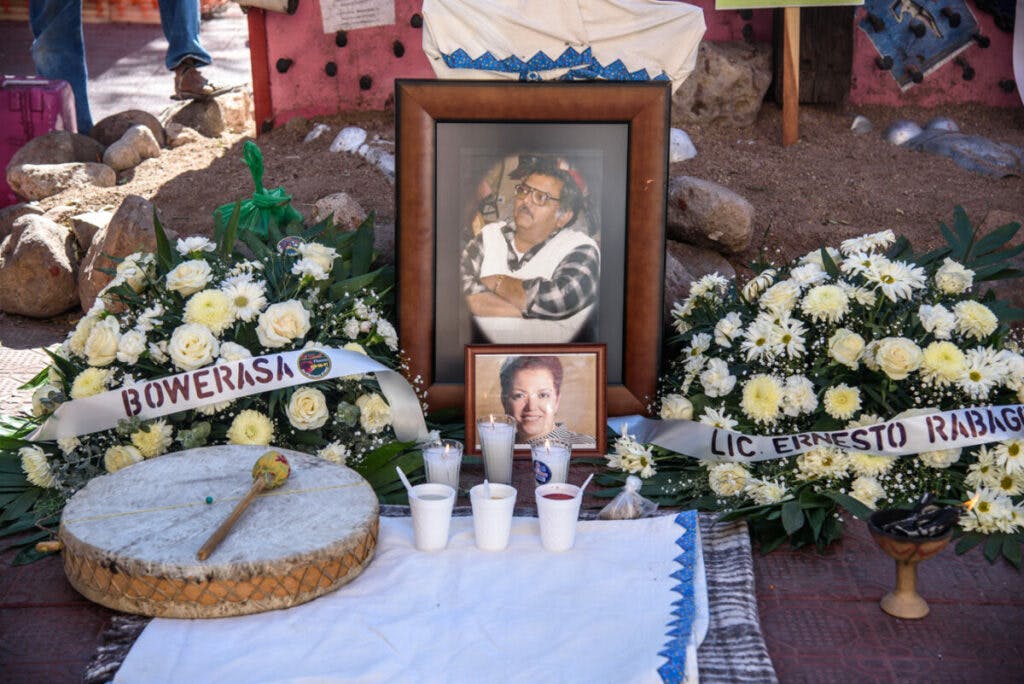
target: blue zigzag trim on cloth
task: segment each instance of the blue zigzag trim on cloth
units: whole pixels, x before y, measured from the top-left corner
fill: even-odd
[[[674,521],[686,531],[675,542],[684,552],[674,559],[681,567],[670,575],[680,583],[673,590],[681,595],[680,599],[674,602],[673,619],[669,624],[670,629],[666,634],[669,638],[660,654],[668,661],[657,670],[664,682],[675,683],[684,681],[686,666],[686,651],[691,635],[695,614],[694,578],[696,571],[696,550],[698,523],[697,511],[692,510],[679,513]],[[689,535],[692,542],[685,541]]]
[[[557,80],[591,80],[600,79],[618,81],[669,81],[669,77],[664,71],[652,77],[644,67],[631,73],[620,58],[606,66],[594,59],[591,48],[587,48],[581,52],[570,46],[554,60],[541,50],[525,61],[514,55],[504,59],[498,59],[488,51],[473,60],[464,49],[460,48],[450,53],[442,53],[442,59],[449,68],[458,69],[471,69],[519,74],[520,80],[527,81],[538,81],[542,79],[540,72],[558,69],[570,69],[567,73],[560,76]]]

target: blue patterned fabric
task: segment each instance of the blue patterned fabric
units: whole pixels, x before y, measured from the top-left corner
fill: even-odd
[[[666,634],[669,638],[659,655],[667,658],[667,662],[659,668],[658,672],[664,682],[673,683],[685,681],[687,646],[691,637],[695,615],[694,581],[696,570],[696,549],[698,525],[697,510],[680,512],[674,521],[683,528],[685,532],[675,541],[682,551],[675,560],[681,567],[670,575],[680,583],[672,590],[680,594],[680,599],[674,602],[673,619],[668,625],[670,629]]]
[[[618,59],[604,66],[593,57],[591,49],[587,48],[581,52],[570,46],[554,60],[541,50],[525,61],[514,55],[503,59],[496,58],[488,51],[473,60],[461,47],[450,53],[442,53],[443,62],[451,69],[471,69],[519,74],[520,81],[543,81],[541,72],[559,69],[570,69],[566,73],[559,76],[557,80],[591,80],[600,79],[616,81],[666,81],[670,80],[667,74],[663,71],[652,77],[647,70],[642,68],[632,72]]]

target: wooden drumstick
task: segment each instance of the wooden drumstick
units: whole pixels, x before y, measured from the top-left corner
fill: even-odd
[[[210,536],[202,546],[197,553],[197,559],[203,561],[207,559],[228,534],[234,525],[257,495],[263,491],[281,486],[287,479],[290,473],[290,467],[286,458],[281,454],[275,451],[269,451],[258,459],[252,470],[254,481],[252,486],[247,494],[236,506],[231,513],[224,521]]]

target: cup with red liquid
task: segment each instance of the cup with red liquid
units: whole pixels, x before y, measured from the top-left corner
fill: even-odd
[[[542,545],[547,551],[563,551],[571,549],[574,544],[577,523],[582,499],[579,487],[565,483],[549,483],[537,487],[535,494]]]

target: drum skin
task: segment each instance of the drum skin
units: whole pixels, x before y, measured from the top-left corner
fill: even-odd
[[[301,604],[338,588],[358,576],[373,558],[378,532],[378,502],[370,485],[353,470],[300,452],[278,449],[291,463],[291,477],[279,488],[263,493],[254,500],[222,543],[205,562],[196,560],[196,551],[250,489],[252,466],[268,447],[233,445],[201,448],[160,456],[93,480],[66,504],[60,528],[65,572],[71,584],[88,599],[119,611],[159,617],[202,618],[251,614]]]

